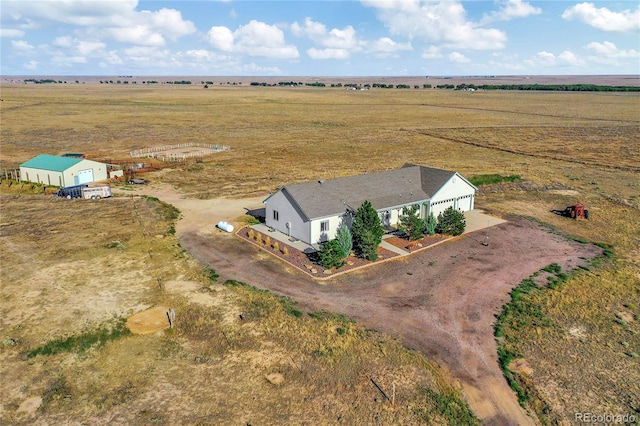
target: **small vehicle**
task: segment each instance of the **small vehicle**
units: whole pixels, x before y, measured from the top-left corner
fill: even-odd
[[[578,219],[582,218],[585,219],[589,219],[589,212],[584,204],[580,203],[574,205],[566,207],[564,212],[564,216],[569,217],[574,219]]]
[[[77,185],[60,188],[57,192],[52,195],[69,199],[73,199],[82,198],[83,196],[82,192],[84,188],[88,188],[88,184],[80,184],[82,185]]]
[[[108,185],[103,185],[90,187],[86,184],[82,184],[61,188],[52,195],[69,199],[78,199],[82,198],[87,199],[98,199],[111,197],[112,195],[111,187]]]
[[[139,178],[132,178],[127,181],[128,184],[144,184],[144,185],[148,184],[148,180]]]

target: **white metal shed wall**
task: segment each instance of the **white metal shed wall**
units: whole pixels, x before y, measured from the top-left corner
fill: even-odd
[[[65,186],[64,183],[63,173],[62,172],[31,168],[29,167],[20,167],[20,179],[24,181],[39,183],[47,185],[56,186]]]
[[[84,183],[90,183],[108,179],[107,168],[105,164],[85,159],[64,171],[66,186],[69,186]],[[86,178],[92,174],[92,180],[87,180]]]

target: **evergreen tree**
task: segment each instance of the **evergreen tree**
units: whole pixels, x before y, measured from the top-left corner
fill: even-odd
[[[424,220],[423,227],[423,232],[428,235],[434,235],[435,233],[436,228],[437,224],[437,221],[433,213],[430,213],[428,217]]]
[[[384,231],[378,214],[369,201],[366,199],[358,209],[355,216],[352,228],[353,242],[357,255],[368,260],[376,260],[378,256],[377,253],[377,248],[381,241]]]
[[[451,235],[455,236],[460,235],[464,232],[466,225],[466,221],[463,213],[449,206],[445,211],[440,213],[438,217],[438,223],[436,229],[438,233]]]
[[[407,235],[410,240],[417,240],[423,237],[423,224],[422,220],[418,217],[419,208],[416,204],[408,208],[404,208],[403,214],[400,218],[399,223],[399,228]]]
[[[333,239],[323,244],[318,253],[319,259],[319,264],[327,269],[335,267],[339,267],[344,264],[343,257],[341,252],[341,248],[337,240]]]
[[[348,257],[352,249],[353,243],[352,235],[349,229],[346,225],[343,224],[339,226],[336,235],[336,240],[340,249],[340,253],[343,259],[344,258]]]

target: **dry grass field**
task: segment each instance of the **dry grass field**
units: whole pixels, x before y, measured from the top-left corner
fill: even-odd
[[[532,394],[528,407],[541,423],[570,422],[576,412],[638,414],[640,389],[638,316],[640,288],[640,95],[616,93],[467,92],[435,90],[374,90],[366,92],[311,88],[57,85],[2,85],[0,169],[9,169],[39,153],[83,152],[95,160],[129,161],[130,150],[186,142],[231,145],[231,150],[206,157],[202,163],[163,164],[164,170],[144,176],[153,182],[172,185],[187,197],[200,198],[264,196],[285,183],[328,178],[394,168],[408,162],[455,170],[465,175],[496,173],[521,176],[525,182],[485,187],[477,200],[477,207],[529,217],[570,238],[612,245],[614,255],[556,288],[529,294],[528,300],[545,314],[545,326],[506,326],[507,345],[527,360],[519,378]],[[182,251],[169,231],[171,211],[145,198],[120,197],[98,203],[69,202],[22,194],[2,183],[2,329],[3,421],[30,423],[29,398],[42,399],[38,413],[50,422],[61,420],[132,423],[205,423],[215,418],[226,424],[253,422],[263,414],[269,423],[333,423],[340,417],[347,424],[394,423],[447,422],[423,387],[452,397],[443,377],[418,355],[404,350],[396,343],[333,315],[319,324],[287,314],[288,304],[243,286],[211,285],[205,270]],[[176,329],[160,335],[124,336],[92,350],[21,359],[26,352],[63,337],[85,333],[103,326],[118,330],[118,319],[154,305],[174,306],[183,318]],[[550,213],[578,201],[586,202],[592,215],[588,221],[573,221]],[[388,391],[394,382],[403,398],[394,408],[378,401],[370,377]],[[244,324],[236,320],[237,313],[253,309],[257,319]],[[285,385],[272,385],[264,376],[276,372],[286,376]]]
[[[32,195],[14,195],[6,182],[2,189],[1,259],[2,265],[2,345],[0,349],[0,374],[4,377],[0,418],[3,424],[125,424],[333,424],[341,421],[347,424],[418,424],[425,421],[443,424],[459,421],[475,421],[446,376],[419,354],[406,349],[390,337],[365,329],[342,316],[320,313],[302,319],[293,302],[235,282],[217,283],[215,274],[191,258],[179,246],[170,229],[176,212],[151,198],[121,197],[93,202]],[[177,314],[174,329],[150,333],[133,326],[134,336],[121,327],[127,316],[157,306],[172,307]],[[393,405],[375,388],[371,378],[391,397],[395,386]],[[446,409],[452,403],[460,406],[455,410]]]

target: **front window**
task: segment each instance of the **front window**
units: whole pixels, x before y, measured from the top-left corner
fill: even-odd
[[[329,220],[320,222],[320,231],[323,232],[328,232],[329,230]]]
[[[279,212],[275,210],[273,212],[273,219],[276,221],[280,220],[279,219]]]

